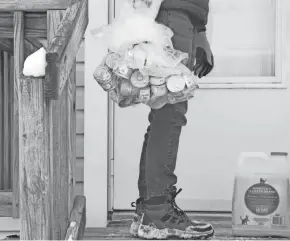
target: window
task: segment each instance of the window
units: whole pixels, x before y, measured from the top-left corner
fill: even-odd
[[[215,68],[209,76],[200,81],[200,83],[205,83],[205,87],[209,87],[242,88],[246,87],[251,88],[263,87],[270,88],[283,87],[282,74],[282,27],[283,17],[282,8],[283,2],[288,0],[210,0],[210,12],[208,20],[207,35],[215,57]]]

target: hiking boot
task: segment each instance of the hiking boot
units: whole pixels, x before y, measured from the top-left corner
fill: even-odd
[[[165,196],[155,197],[145,200],[145,211],[140,221],[141,223],[138,230],[138,237],[146,239],[157,239],[159,240],[172,238],[185,239],[205,239],[210,237],[214,235],[213,227],[209,224],[203,224],[199,223],[195,225],[176,204],[174,200],[170,194]]]
[[[191,220],[182,209],[177,206],[179,205],[177,205],[175,200],[177,196],[182,190],[181,187],[179,190],[173,193],[170,193],[171,197],[171,201],[170,201],[172,205],[172,206],[175,210],[175,212],[180,214],[182,217],[186,219],[190,222],[195,226],[203,226],[207,225],[206,223],[196,220]]]
[[[141,223],[141,219],[145,209],[145,199],[143,198],[139,198],[135,201],[137,202],[132,202],[131,205],[132,207],[136,207],[135,213],[133,219],[133,221],[130,227],[130,234],[135,237],[138,237],[138,229]],[[177,205],[175,201],[176,196],[182,191],[181,187],[179,190],[170,194],[171,195],[171,199],[172,207],[176,210],[174,211],[178,213],[181,215],[195,226],[204,226],[208,224],[201,222],[197,220],[190,220],[190,219],[183,210],[180,209]]]
[[[133,221],[130,228],[130,234],[136,237],[138,236],[138,229],[140,225],[141,222],[140,222],[145,209],[145,202],[144,198],[139,198],[135,201],[137,202],[132,202],[131,205],[132,207],[136,207],[136,210],[133,219]]]

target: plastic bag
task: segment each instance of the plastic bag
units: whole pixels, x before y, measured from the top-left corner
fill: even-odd
[[[172,104],[191,99],[195,90],[198,88],[196,77],[184,64],[180,63],[174,68],[170,67],[154,66],[151,65],[150,68],[134,69],[136,70],[130,68],[122,56],[121,57],[116,53],[110,52],[104,59],[101,64],[95,71],[94,77],[101,87],[108,92],[111,99],[118,104],[119,107],[123,108],[136,105],[142,103],[154,109],[162,108],[164,105],[168,103]]]
[[[180,63],[175,67],[167,67],[163,66],[151,65],[150,68],[144,68],[140,69],[140,71],[142,74],[151,76],[165,78],[163,77],[168,77],[174,75],[181,75],[184,73],[191,73],[191,72],[184,64]]]
[[[144,14],[153,19],[156,19],[157,16],[160,8],[161,4],[164,0],[127,0],[127,4],[128,2],[129,6],[133,6],[133,7],[137,13],[139,13]]]
[[[166,47],[160,48],[161,47],[151,43],[142,43],[134,47],[134,48],[127,50],[123,57],[125,59],[125,63],[132,69],[138,69],[145,74],[154,76],[159,77],[166,77],[170,75],[176,74],[180,74],[185,71],[186,72],[190,71],[184,66],[180,64],[186,64],[188,60],[188,54],[174,49],[170,47]]]
[[[183,60],[188,58],[188,54],[175,50],[174,49],[170,47],[166,47],[160,48],[160,46],[155,44],[149,43],[142,43],[140,44],[133,49],[135,49],[138,47],[145,51],[147,55],[146,61],[146,65],[149,69],[150,65],[165,66],[169,68],[174,68]]]
[[[161,24],[155,23],[155,18],[158,12],[162,0],[127,0],[124,5],[118,18],[115,19],[111,25],[102,27],[94,31],[94,35],[98,38],[102,38],[106,42],[107,46],[110,51],[97,68],[94,73],[94,77],[103,90],[108,92],[109,96],[119,107],[124,108],[137,105],[142,103],[154,109],[159,109],[168,103],[172,104],[191,99],[195,91],[198,87],[196,78],[186,66],[189,59],[188,54],[174,49],[171,40],[173,33],[169,28]]]
[[[151,7],[144,7],[134,8],[133,1],[131,0],[127,0],[123,6],[118,17],[113,20],[112,24],[105,26],[103,26],[97,29],[94,29],[90,32],[97,38],[101,38],[106,44],[109,50],[114,51],[112,52],[122,53],[131,48],[136,44],[147,42],[160,46],[173,46],[171,39],[173,37],[173,33],[171,29],[167,27],[162,24],[158,24],[155,20],[162,0],[154,0],[150,6]]]

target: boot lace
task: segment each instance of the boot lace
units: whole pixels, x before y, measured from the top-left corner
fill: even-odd
[[[170,202],[174,211],[177,215],[183,219],[184,219],[190,222],[191,224],[191,220],[190,219],[182,209],[177,205],[175,200],[177,196],[182,190],[182,188],[180,188],[176,193],[172,194],[172,200]]]
[[[131,202],[131,207],[132,207],[136,208],[136,202]]]

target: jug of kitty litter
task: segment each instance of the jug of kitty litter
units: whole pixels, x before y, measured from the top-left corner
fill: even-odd
[[[237,170],[235,176],[233,197],[232,210],[232,231],[234,236],[270,237],[268,236],[290,237],[290,192],[289,181],[290,175],[289,164],[287,160],[287,153],[272,153],[268,155],[264,153],[242,153],[238,161]]]

